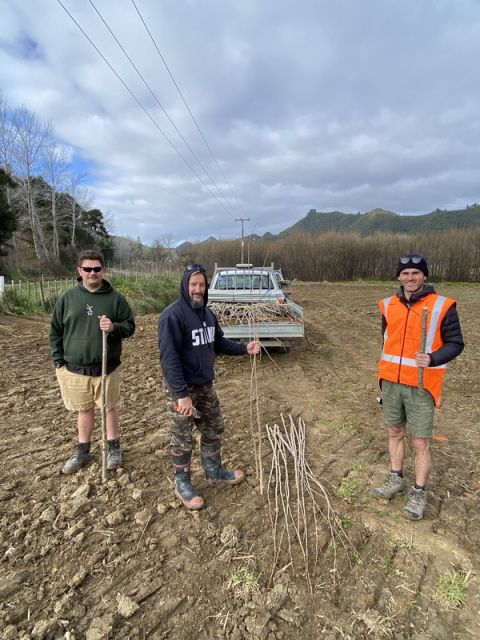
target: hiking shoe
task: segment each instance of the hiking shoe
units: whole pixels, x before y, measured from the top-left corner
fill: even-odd
[[[107,470],[115,469],[123,465],[122,454],[120,446],[120,442],[119,438],[114,440],[107,440]]]
[[[409,491],[408,495],[408,499],[404,508],[403,507],[402,515],[406,518],[413,520],[419,520],[423,518],[427,504],[427,495],[425,489],[417,489],[412,486]]]
[[[397,495],[403,494],[405,490],[405,483],[404,478],[393,472],[389,472],[385,479],[384,483],[379,487],[372,488],[372,492],[375,497],[383,499],[390,500]]]
[[[91,458],[90,451],[90,443],[80,443],[76,445],[76,446],[73,454],[69,460],[64,464],[63,469],[63,473],[68,475],[75,473],[90,462]]]

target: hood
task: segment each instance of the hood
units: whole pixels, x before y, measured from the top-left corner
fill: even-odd
[[[191,302],[188,291],[188,285],[191,275],[196,272],[190,271],[185,271],[182,277],[180,284],[180,290],[181,298],[187,303],[190,308],[192,308]],[[208,302],[208,289],[209,283],[206,274],[204,274],[206,283],[206,288],[204,298],[204,308]]]
[[[112,290],[112,286],[110,282],[104,279],[102,279],[102,283],[100,287],[95,291],[94,292],[87,289],[83,284],[82,278],[78,275],[77,279],[79,286],[90,293],[95,294],[99,294],[106,293]]]

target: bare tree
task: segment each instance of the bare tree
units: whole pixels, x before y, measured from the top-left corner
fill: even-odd
[[[90,190],[82,184],[82,183],[86,176],[85,173],[78,174],[70,173],[67,179],[67,192],[70,197],[70,209],[69,213],[70,223],[70,244],[73,249],[76,249],[76,238],[77,224],[80,212],[90,208],[93,200]]]
[[[12,114],[8,106],[6,98],[0,93],[0,163],[4,168],[7,174],[11,174],[14,152],[16,136],[14,127],[12,125]]]
[[[16,140],[14,156],[16,169],[24,187],[27,211],[36,255],[39,260],[50,258],[46,243],[44,229],[35,202],[35,193],[32,181],[35,174],[39,170],[42,153],[51,142],[53,135],[51,124],[47,122],[41,123],[37,120],[36,116],[24,106],[14,111],[13,122]]]
[[[50,195],[52,234],[52,253],[55,260],[59,260],[59,246],[61,218],[57,203],[59,192],[63,190],[66,185],[68,161],[67,154],[64,148],[52,141],[46,147],[43,152],[42,159],[44,178],[48,184]]]
[[[12,113],[8,106],[7,100],[0,91],[0,167],[4,167],[5,172],[10,178],[12,175],[12,165],[14,158],[14,153],[16,138],[15,130],[12,124]],[[8,208],[12,208],[12,186],[8,180],[4,186],[7,204]],[[18,256],[16,233],[12,235],[13,246],[15,250],[13,255]]]
[[[160,239],[155,239],[152,244],[151,253],[152,258],[155,263],[159,263],[163,261],[167,254],[163,241]]]

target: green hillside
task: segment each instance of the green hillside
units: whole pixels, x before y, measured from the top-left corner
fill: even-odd
[[[437,210],[430,213],[419,215],[403,215],[377,208],[366,213],[349,214],[337,211],[327,212],[317,212],[314,208],[302,219],[279,234],[279,238],[295,232],[317,233],[330,231],[343,232],[352,232],[367,235],[383,232],[389,232],[406,234],[429,231],[444,231],[480,227],[480,205],[475,204],[462,210],[446,211]]]

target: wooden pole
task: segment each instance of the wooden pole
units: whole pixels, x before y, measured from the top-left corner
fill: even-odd
[[[428,307],[423,307],[422,311],[421,332],[421,337],[420,352],[425,354],[426,342],[427,327],[428,319]],[[418,367],[418,389],[420,395],[424,395],[425,391],[424,386],[424,367]]]
[[[104,484],[107,480],[107,444],[106,421],[106,380],[107,358],[107,335],[106,331],[102,330],[102,366],[101,389],[101,414],[102,436],[102,481]]]
[[[43,310],[46,311],[45,298],[43,288],[43,274],[42,274],[38,284],[39,284],[40,298],[40,300],[42,307]]]

